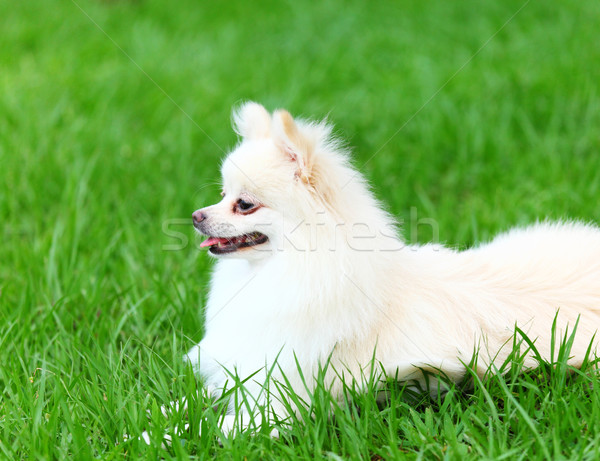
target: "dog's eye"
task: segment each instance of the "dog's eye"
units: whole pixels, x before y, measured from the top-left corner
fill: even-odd
[[[239,199],[237,202],[238,208],[242,211],[247,211],[251,209],[255,206],[253,203],[244,201],[243,199]]]

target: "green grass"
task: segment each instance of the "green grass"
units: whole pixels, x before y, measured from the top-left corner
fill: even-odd
[[[597,220],[600,210],[600,46],[600,5],[594,1],[402,2],[194,2],[58,0],[52,1],[0,2],[0,437],[0,456],[9,459],[172,458],[271,459],[287,458],[554,459],[597,459],[600,455],[600,380],[594,373],[566,373],[563,366],[521,375],[516,365],[505,378],[495,377],[469,391],[454,386],[444,398],[412,397],[399,386],[392,386],[389,405],[377,405],[374,394],[354,395],[352,405],[335,406],[333,420],[326,419],[327,394],[318,390],[313,403],[313,416],[301,415],[275,440],[262,434],[217,442],[217,422],[205,399],[195,397],[199,385],[180,357],[203,333],[201,311],[211,264],[199,250],[188,219],[193,210],[217,199],[219,158],[237,141],[230,128],[230,108],[244,99],[258,100],[271,109],[285,107],[295,114],[319,118],[328,116],[355,150],[356,163],[394,215],[405,222],[405,237],[423,242],[432,237],[426,225],[409,232],[416,219],[431,218],[438,222],[442,242],[465,248],[511,226],[546,217]],[[202,425],[203,437],[191,437],[167,450],[121,439],[149,427],[175,427],[185,416],[159,417],[157,407],[185,395],[197,402],[188,417],[194,428]],[[190,241],[183,250],[166,251],[175,240],[163,231],[165,222]]]

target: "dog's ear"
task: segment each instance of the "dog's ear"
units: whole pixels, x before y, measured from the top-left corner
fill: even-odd
[[[243,138],[251,140],[269,137],[271,124],[271,119],[270,115],[262,105],[254,102],[246,102],[240,106],[237,110],[234,110],[232,115],[234,131]]]
[[[272,128],[272,136],[275,143],[290,160],[296,163],[297,168],[296,173],[296,177],[308,184],[310,183],[314,147],[308,138],[303,135],[298,126],[290,114],[284,110],[278,110],[273,113]]]

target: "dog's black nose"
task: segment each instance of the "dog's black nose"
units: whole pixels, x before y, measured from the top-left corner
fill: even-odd
[[[201,211],[203,210],[196,210],[192,215],[193,220],[193,224],[196,225],[200,223],[206,219],[206,215]]]

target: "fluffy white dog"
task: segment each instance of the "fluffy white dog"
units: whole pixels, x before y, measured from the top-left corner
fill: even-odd
[[[193,213],[195,228],[209,238],[201,245],[218,258],[212,278],[206,313],[206,336],[186,355],[216,395],[236,376],[246,381],[245,389],[258,405],[266,401],[265,385],[285,375],[295,392],[307,396],[300,372],[310,387],[320,365],[330,358],[330,367],[361,381],[374,365],[401,379],[420,379],[420,369],[440,370],[454,380],[462,377],[475,349],[479,350],[477,373],[484,374],[490,365],[503,362],[511,351],[516,324],[532,339],[543,358],[550,359],[551,328],[556,316],[557,334],[572,331],[579,318],[570,364],[579,366],[600,324],[600,228],[580,223],[543,223],[502,234],[488,244],[462,252],[434,245],[416,246],[403,244],[394,221],[375,199],[363,177],[350,164],[347,152],[333,139],[328,124],[294,120],[287,111],[279,110],[270,115],[260,104],[246,103],[234,114],[235,128],[242,140],[222,164],[223,198],[220,202]],[[243,406],[236,412],[233,404],[224,424],[225,431],[261,420],[250,406]],[[326,377],[333,393],[341,393],[340,378],[333,372]],[[276,395],[269,404],[279,417],[286,414]],[[529,356],[525,365],[535,366],[535,360]]]

